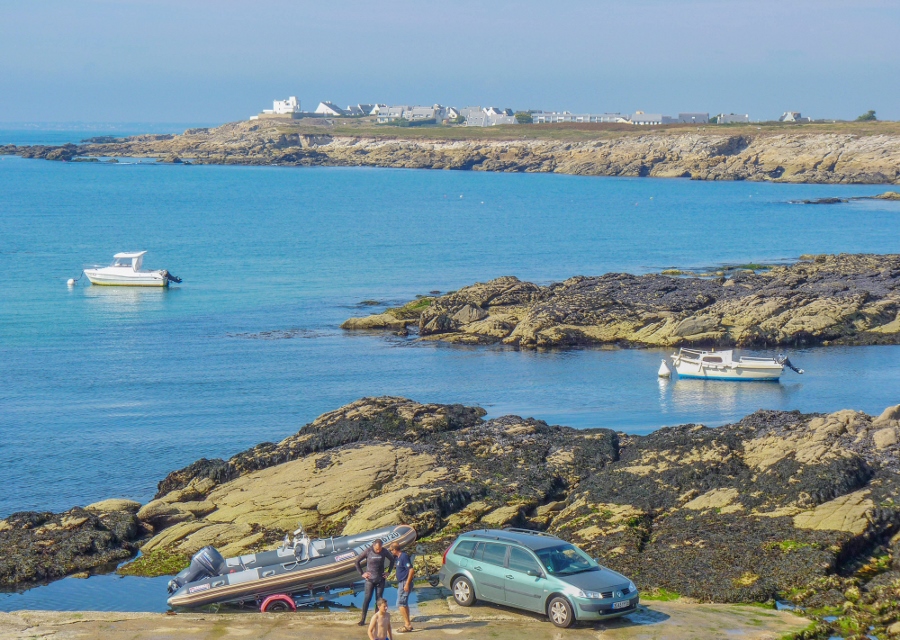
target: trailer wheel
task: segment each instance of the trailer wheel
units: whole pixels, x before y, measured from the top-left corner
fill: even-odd
[[[278,594],[267,597],[260,606],[260,611],[266,613],[276,613],[292,611],[296,611],[296,606],[293,600],[290,596],[283,594]]]

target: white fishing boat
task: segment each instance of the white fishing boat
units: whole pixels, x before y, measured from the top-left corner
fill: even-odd
[[[672,356],[673,364],[679,378],[692,378],[741,381],[778,381],[786,366],[801,375],[804,371],[795,367],[786,356],[780,354],[772,358],[742,356],[735,359],[733,350],[719,351],[707,351],[682,348]]]
[[[147,270],[142,268],[143,258],[147,251],[125,252],[115,254],[113,262],[110,266],[98,268],[85,269],[84,272],[92,284],[112,286],[166,287],[171,282],[180,283],[181,279],[171,274],[166,270]]]

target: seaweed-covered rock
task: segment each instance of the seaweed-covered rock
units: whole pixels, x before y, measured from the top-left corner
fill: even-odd
[[[17,512],[0,521],[0,548],[4,549],[0,557],[0,586],[7,587],[57,578],[74,573],[97,569],[129,558],[137,551],[143,530],[133,512],[126,510],[82,509],[77,507],[62,513],[38,512]]]
[[[351,533],[402,520],[417,527],[425,553],[441,553],[455,534],[466,529],[512,525],[543,529],[576,543],[634,579],[643,589],[663,589],[707,601],[769,600],[849,570],[882,545],[888,558],[871,562],[873,575],[888,572],[898,551],[885,542],[900,529],[900,444],[877,441],[882,430],[900,428],[896,407],[875,418],[852,410],[823,415],[761,410],[736,423],[713,429],[694,424],[664,429],[643,437],[603,429],[576,430],[510,415],[485,421],[481,409],[454,405],[419,404],[401,397],[366,398],[324,415],[280,443],[263,444],[216,465],[212,475],[207,461],[171,475],[166,483],[173,488],[142,509],[173,519],[144,546],[145,552],[187,555],[210,543],[230,555],[272,544],[299,521],[314,534]]]
[[[527,348],[611,344],[645,346],[705,345],[719,347],[801,346],[827,344],[895,344],[900,342],[900,255],[840,255],[811,256],[793,265],[768,269],[760,273],[749,270],[732,270],[731,277],[676,277],[660,274],[636,275],[611,273],[596,277],[577,276],[544,288],[509,276],[478,284],[435,298],[415,316],[408,317],[406,324],[417,324],[421,339],[466,343],[500,342]],[[378,327],[377,317],[350,319],[342,326],[346,329]]]

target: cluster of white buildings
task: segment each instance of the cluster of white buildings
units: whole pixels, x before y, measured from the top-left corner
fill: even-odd
[[[530,113],[534,123],[562,123],[566,122],[585,123],[618,123],[638,125],[653,125],[686,123],[691,124],[707,124],[709,120],[709,113],[679,113],[677,117],[638,111],[632,114],[610,113],[572,113],[567,111],[559,112],[549,112],[540,111]]]
[[[349,105],[344,109],[329,101],[320,102],[312,113],[303,113],[300,102],[294,95],[285,100],[274,100],[272,109],[265,110],[258,116],[253,116],[251,120],[263,117],[300,117],[304,115],[316,115],[326,117],[351,117],[374,116],[378,123],[385,124],[398,121],[448,123],[477,127],[518,124],[519,120],[511,109],[475,106],[456,108],[436,104],[429,106],[370,104]],[[568,111],[530,111],[531,121],[536,124],[555,123],[619,123],[635,125],[706,124],[713,122],[719,124],[750,123],[749,114],[719,114],[711,120],[708,112],[684,112],[675,116],[637,111],[631,114],[611,113],[572,113]],[[799,112],[787,111],[778,120],[784,122],[810,122],[810,118],[801,116]]]
[[[481,127],[518,123],[511,109],[474,106],[462,108],[449,107],[438,104],[427,106],[372,104],[349,105],[344,109],[329,101],[320,102],[314,111],[310,113],[302,111],[300,102],[294,95],[285,100],[274,100],[272,109],[263,110],[260,115],[252,116],[251,120],[273,117],[288,117],[297,118],[305,116],[338,117],[351,117],[374,116],[378,123],[389,123],[401,120],[413,122],[447,122]]]
[[[504,124],[517,124],[512,110],[477,106],[457,108],[436,104],[427,106],[372,104],[360,104],[342,109],[330,102],[320,102],[314,114],[333,117],[352,116],[375,116],[378,123],[385,124],[402,120],[413,122],[433,121],[438,123],[447,121],[472,126],[490,126]]]

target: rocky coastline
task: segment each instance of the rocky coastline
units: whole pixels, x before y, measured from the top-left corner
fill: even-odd
[[[760,411],[718,429],[689,424],[637,436],[604,429],[575,430],[513,415],[486,420],[482,408],[421,403],[398,397],[364,398],[320,417],[279,443],[263,443],[225,460],[200,460],[163,478],[155,498],[142,506],[126,501],[107,501],[61,514],[15,514],[0,522],[0,544],[5,550],[0,576],[7,587],[100,567],[142,551],[141,559],[125,567],[126,574],[161,575],[183,568],[192,553],[211,543],[229,556],[274,545],[300,521],[314,535],[357,532],[400,520],[415,526],[420,533],[420,562],[439,563],[439,554],[460,530],[513,525],[543,529],[581,545],[613,568],[631,575],[645,594],[720,603],[790,600],[821,620],[804,638],[824,637],[844,624],[886,630],[900,619],[900,404],[875,417],[849,410],[830,414]]]
[[[804,183],[893,184],[900,182],[900,136],[892,129],[820,129],[705,128],[687,127],[635,131],[634,127],[601,127],[585,131],[560,127],[492,127],[490,132],[460,129],[408,132],[398,128],[339,129],[329,120],[308,119],[296,121],[275,119],[230,123],[214,128],[190,129],[179,135],[143,135],[124,138],[99,137],[77,145],[0,147],[0,153],[67,161],[85,157],[151,157],[169,163],[317,166],[361,166],[519,172],[549,172],[590,176],[678,177],[702,180],[743,180]]]
[[[808,256],[789,266],[752,265],[700,275],[673,270],[640,276],[612,272],[598,277],[579,276],[543,287],[508,276],[472,285],[441,296],[423,297],[406,305],[368,316],[349,319],[341,325],[344,330],[387,330],[404,333],[416,330],[420,339],[467,344],[501,343],[522,348],[545,348],[608,345],[639,347],[709,346],[719,348],[803,347],[817,345],[900,344],[900,255],[842,254]]]

